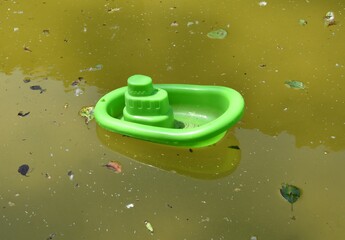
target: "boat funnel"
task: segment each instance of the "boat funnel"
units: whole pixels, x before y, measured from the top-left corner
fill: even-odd
[[[129,77],[127,82],[128,84],[127,90],[125,93],[125,106],[123,110],[123,114],[124,120],[131,122],[147,125],[155,126],[159,127],[172,128],[174,127],[174,117],[172,109],[169,103],[168,93],[163,89],[153,87],[152,80],[150,77],[142,75],[134,75]]]

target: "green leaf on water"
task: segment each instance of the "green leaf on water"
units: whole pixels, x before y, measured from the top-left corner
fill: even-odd
[[[207,32],[207,37],[209,37],[211,39],[224,39],[227,35],[227,31],[223,29],[218,29],[213,31],[212,31],[208,33]]]
[[[92,120],[94,119],[94,106],[85,106],[80,109],[79,114],[80,116],[85,118],[85,123],[87,124]]]
[[[285,80],[285,85],[288,87],[296,89],[303,89],[305,88],[304,83],[299,81],[293,80],[287,80],[286,82]]]
[[[283,183],[281,188],[280,191],[281,195],[290,203],[292,204],[294,203],[300,198],[301,194],[301,190],[297,187],[293,185]]]

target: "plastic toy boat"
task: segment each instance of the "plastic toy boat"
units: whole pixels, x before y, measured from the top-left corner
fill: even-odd
[[[241,95],[236,91],[229,88],[218,86],[211,86],[180,84],[159,84],[153,85],[150,77],[142,75],[134,75],[128,79],[128,86],[114,90],[102,97],[97,103],[94,110],[94,115],[96,120],[99,125],[107,130],[136,138],[159,143],[176,146],[195,147],[201,147],[213,144],[220,140],[225,134],[229,128],[239,121],[243,113],[244,107],[244,101]]]

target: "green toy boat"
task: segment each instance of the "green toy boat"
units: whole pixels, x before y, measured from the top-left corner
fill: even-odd
[[[243,113],[244,107],[244,101],[241,95],[236,91],[230,88],[219,86],[212,86],[181,84],[157,84],[153,85],[150,77],[142,75],[134,75],[128,79],[128,86],[120,88],[110,92],[101,98],[97,103],[94,110],[94,115],[95,119],[99,125],[109,131],[116,132],[128,136],[140,139],[168,145],[190,147],[201,147],[213,144],[220,140],[225,134],[229,128],[239,121]]]

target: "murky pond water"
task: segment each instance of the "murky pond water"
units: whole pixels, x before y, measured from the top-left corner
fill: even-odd
[[[65,1],[0,1],[0,60],[1,118],[0,219],[1,239],[172,239],[304,239],[340,239],[345,233],[343,226],[345,222],[344,208],[345,128],[344,94],[345,56],[344,40],[345,4],[341,1],[267,1],[267,5],[258,1]],[[177,148],[149,143],[111,133],[99,128],[93,120],[87,126],[78,113],[83,106],[92,106],[107,92],[125,85],[128,77],[138,73],[150,75],[156,83],[184,83],[228,86],[239,91],[247,101],[244,118],[217,145],[198,149]],[[282,182],[298,186],[303,192],[291,211],[291,206],[279,193]],[[210,39],[206,34],[217,29],[225,29],[228,35],[223,39]],[[103,166],[110,161],[115,161],[122,166],[122,172],[116,173]],[[335,25],[325,26],[324,17],[329,10],[335,14]],[[285,82],[291,80],[303,83],[304,89],[287,88]],[[16,171],[24,163],[31,167],[26,177]],[[146,228],[145,220],[153,226],[153,234]]]

